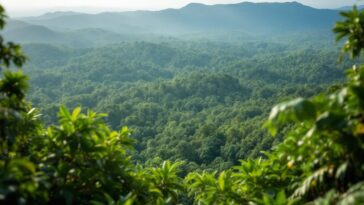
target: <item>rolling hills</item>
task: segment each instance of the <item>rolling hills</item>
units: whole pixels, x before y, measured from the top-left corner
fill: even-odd
[[[305,31],[303,30],[329,29],[338,18],[337,11],[333,10],[314,9],[296,2],[284,3],[254,3],[244,2],[236,4],[216,5],[211,6],[202,4],[192,3],[180,9],[169,9],[158,11],[139,11],[114,13],[110,12],[97,14],[69,13],[71,12],[47,14],[43,16],[27,18],[21,19],[27,22],[56,29],[61,29],[100,28],[120,32],[148,32],[168,34],[174,34],[206,31],[207,32],[239,30],[247,31],[249,33],[261,32],[267,34],[271,33],[292,32]]]

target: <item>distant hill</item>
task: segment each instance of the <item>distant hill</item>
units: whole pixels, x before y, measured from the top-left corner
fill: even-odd
[[[60,17],[66,16],[70,16],[74,15],[81,14],[81,13],[70,11],[57,11],[55,12],[49,12],[44,14],[40,16],[30,17],[28,17],[28,19],[32,19],[33,18],[38,20],[41,19],[45,19],[43,20],[50,19]]]
[[[30,42],[46,42],[53,43],[59,41],[65,41],[64,36],[60,33],[54,31],[44,26],[38,25],[34,25],[20,21],[9,21],[5,30],[3,31],[6,38],[13,41]]]
[[[141,38],[140,36],[136,36],[117,33],[99,28],[83,28],[71,30],[57,31],[43,25],[37,25],[17,20],[9,20],[6,27],[2,32],[6,39],[12,41],[24,43],[40,43],[55,44],[67,46],[72,47],[91,47],[95,46],[102,45],[124,41],[133,41]],[[43,16],[40,18],[45,19]]]
[[[338,8],[338,10],[349,10],[353,8],[353,6],[346,6]],[[364,5],[358,5],[357,8],[360,9],[364,9]]]
[[[303,5],[297,2],[283,3],[254,3],[242,2],[244,3],[232,4],[208,5],[193,3],[186,6],[180,9],[169,9],[158,11],[113,12],[96,14],[89,14],[66,12],[49,13],[42,16],[36,17],[23,18],[22,21],[29,23],[48,27],[55,30],[62,31],[91,28],[96,28],[121,33],[143,33],[168,34],[184,34],[198,32],[219,32],[223,31],[228,32],[237,31],[252,34],[276,34],[308,31],[325,30],[329,31],[339,18],[337,10],[317,9]]]

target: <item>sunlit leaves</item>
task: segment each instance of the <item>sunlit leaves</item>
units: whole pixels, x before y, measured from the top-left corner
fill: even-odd
[[[346,19],[343,21],[337,22],[333,30],[337,35],[336,39],[338,41],[346,37],[346,41],[343,47],[343,53],[349,53],[350,57],[353,58],[358,57],[361,53],[361,52],[364,47],[364,10],[358,10],[356,6],[352,10],[340,13]]]
[[[288,121],[298,122],[301,121],[311,121],[315,119],[316,117],[316,108],[314,104],[310,101],[302,98],[298,98],[298,99],[277,105],[273,108],[269,117],[269,119],[265,126],[268,128],[272,135],[276,135],[278,128]]]
[[[198,173],[190,173],[185,179],[188,186],[189,195],[194,197],[195,204],[243,204],[248,202],[247,196],[244,189],[241,189],[243,185],[239,179],[237,175],[230,170],[228,171],[224,171],[217,175],[217,173],[210,173],[206,172]]]
[[[178,203],[181,199],[182,194],[184,193],[185,189],[182,178],[179,177],[178,174],[180,171],[180,166],[184,163],[182,162],[171,163],[170,161],[164,161],[160,167],[152,168],[147,168],[145,173],[148,180],[150,184],[149,190],[153,193],[154,192],[156,194],[155,201],[162,204],[174,204]]]
[[[128,149],[134,141],[129,139],[129,132],[127,128],[123,128],[118,132],[109,130],[102,120],[105,115],[95,113],[89,110],[85,115],[79,106],[71,112],[64,107],[61,107],[59,113],[59,126],[51,126],[47,131],[47,136],[49,139],[44,152],[48,156],[42,158],[42,162],[48,165],[49,175],[57,189],[65,191],[53,193],[54,200],[62,200],[66,203],[73,203],[91,199],[90,196],[97,197],[103,197],[107,195],[115,197],[116,193],[125,194],[131,191],[123,188],[128,181],[133,181],[132,172],[133,168],[130,163],[130,157],[126,155]],[[131,184],[126,185],[131,187]]]

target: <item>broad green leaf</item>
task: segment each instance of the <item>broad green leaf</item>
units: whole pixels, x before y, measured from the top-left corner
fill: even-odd
[[[72,113],[71,119],[74,123],[75,122],[77,118],[81,111],[81,107],[78,107],[74,109]]]

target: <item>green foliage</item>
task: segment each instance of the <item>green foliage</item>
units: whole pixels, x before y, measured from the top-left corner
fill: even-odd
[[[127,148],[132,144],[128,137],[129,133],[127,128],[123,128],[120,132],[110,131],[101,119],[104,115],[99,115],[91,111],[86,114],[81,114],[81,108],[77,108],[71,113],[62,106],[59,113],[59,126],[52,126],[47,129],[45,143],[40,151],[44,155],[38,156],[43,169],[55,186],[51,201],[63,201],[68,204],[75,203],[85,203],[92,199],[102,198],[106,194],[116,197],[122,193],[128,194],[126,187],[131,186],[132,177],[130,172],[132,168],[129,161],[129,157],[126,154]]]
[[[154,204],[178,204],[181,199],[181,197],[184,192],[185,187],[184,187],[182,179],[177,175],[179,171],[179,167],[184,163],[182,162],[171,163],[170,161],[164,161],[161,167],[153,168],[147,168],[145,172],[146,177],[151,185],[149,192],[156,193],[157,197]],[[154,202],[149,202],[153,204]]]
[[[109,114],[105,119],[112,129],[117,129],[121,126],[128,126],[132,132],[131,137],[137,140],[134,158],[144,164],[157,157],[172,161],[181,160],[191,162],[184,166],[184,173],[192,170],[209,168],[221,171],[233,165],[239,164],[239,159],[262,157],[261,150],[269,150],[282,139],[282,133],[272,139],[261,127],[272,105],[290,98],[301,97],[309,97],[325,89],[333,83],[342,82],[342,71],[336,63],[337,51],[333,46],[311,40],[297,46],[298,42],[275,42],[270,40],[266,42],[243,42],[236,44],[209,42],[186,42],[180,41],[161,43],[139,42],[127,43],[91,49],[71,49],[39,44],[25,45],[24,48],[30,57],[27,72],[30,77],[31,88],[29,98],[36,106],[42,109],[42,119],[49,125],[57,122],[56,114],[60,104],[64,104],[68,107],[80,106]]]
[[[236,193],[235,189],[237,188],[236,178],[232,174],[230,171],[224,171],[220,173],[216,180],[215,176],[217,175],[216,172],[210,173],[204,171],[203,173],[191,173],[186,177],[186,181],[188,185],[189,195],[193,197],[195,201],[195,204],[242,204],[247,202],[247,200],[242,193]]]
[[[364,12],[363,10],[359,10],[355,5],[352,10],[344,12],[340,12],[342,16],[345,17],[345,21],[339,22],[335,25],[334,32],[337,33],[337,38],[336,36],[337,41],[338,41],[344,38],[348,38],[347,39],[343,47],[343,53],[349,53],[350,57],[353,58],[358,57],[361,53],[361,52],[364,47],[364,29],[363,31],[364,25]]]
[[[274,136],[284,124],[290,123],[290,130],[286,135],[285,140],[270,153],[266,153],[266,159],[249,160],[244,161],[231,172],[223,172],[216,178],[216,173],[210,174],[205,172],[201,174],[195,173],[189,174],[186,179],[189,186],[190,195],[195,195],[195,204],[242,204],[244,199],[257,204],[283,204],[306,203],[311,202],[315,204],[360,204],[362,200],[362,193],[364,176],[363,163],[364,150],[363,133],[363,112],[364,66],[355,66],[353,70],[348,72],[349,81],[346,86],[328,95],[319,95],[310,99],[301,98],[278,105],[272,109],[270,117],[266,125]],[[347,52],[354,52],[353,50],[363,47],[351,47]],[[228,193],[223,193],[228,182]]]
[[[1,37],[0,46],[0,61],[2,68],[2,77],[0,80],[0,156],[0,198],[1,203],[16,204],[24,204],[28,202],[34,202],[46,198],[46,193],[42,191],[38,191],[38,188],[45,186],[42,182],[44,175],[38,172],[34,163],[30,161],[26,150],[28,146],[27,139],[34,131],[36,127],[37,116],[35,113],[25,101],[25,92],[27,88],[27,76],[23,75],[21,71],[10,71],[11,63],[20,68],[26,59],[21,53],[20,46],[12,43],[5,43]],[[3,28],[5,24],[4,17],[5,19],[4,9],[0,6],[0,27]]]

